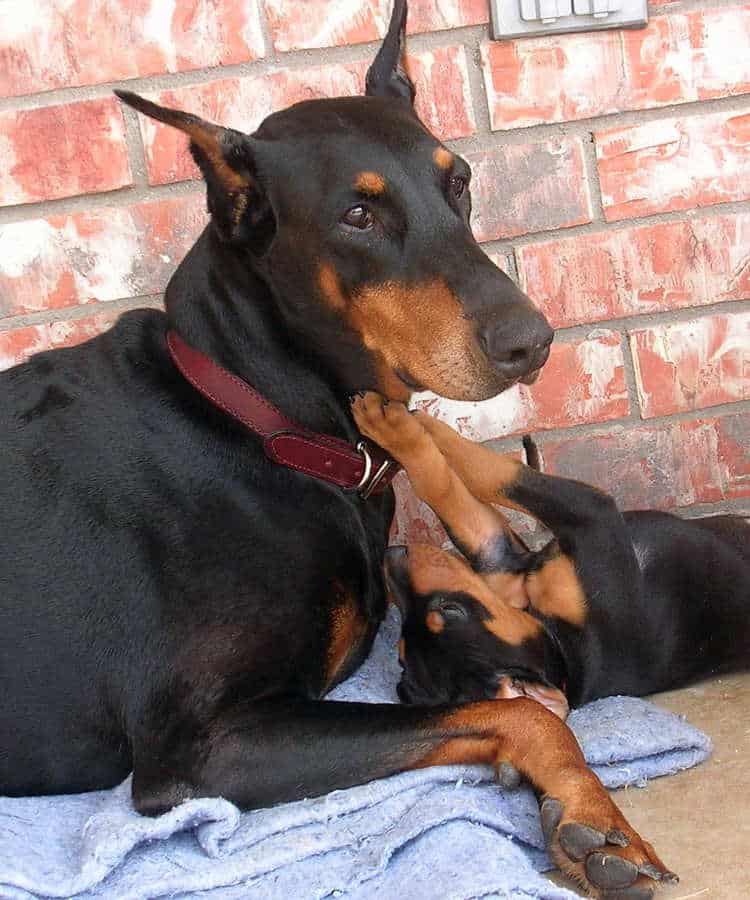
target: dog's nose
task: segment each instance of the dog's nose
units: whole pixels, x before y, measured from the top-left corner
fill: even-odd
[[[481,347],[496,369],[508,379],[518,379],[541,368],[548,359],[554,332],[544,317],[537,313],[522,324],[509,319],[486,325],[481,331],[479,336]]]

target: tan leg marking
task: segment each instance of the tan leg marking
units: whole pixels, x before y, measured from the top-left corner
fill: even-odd
[[[464,438],[448,425],[420,411],[414,415],[433,439],[450,466],[456,473],[474,496],[485,503],[492,503],[528,512],[527,510],[505,497],[503,491],[511,486],[516,482],[524,467],[522,463],[512,457],[499,454],[481,445]]]
[[[443,717],[437,724],[446,731],[445,741],[418,760],[415,767],[461,763],[483,763],[495,766],[508,762],[549,798],[553,798],[562,804],[561,819],[552,832],[548,849],[554,861],[567,875],[588,888],[593,896],[601,896],[587,879],[584,861],[576,862],[567,855],[560,844],[561,829],[568,825],[585,825],[605,835],[620,832],[629,841],[626,847],[607,844],[606,852],[610,858],[618,856],[640,867],[645,864],[665,869],[652,847],[633,830],[593,772],[587,767],[581,750],[573,734],[558,717],[534,700],[520,698],[504,701],[488,701],[470,704]],[[654,881],[641,875],[636,884],[654,887]]]
[[[356,398],[352,408],[359,430],[393,456],[405,469],[416,494],[432,508],[461,546],[475,553],[502,531],[510,527],[505,517],[490,506],[477,500],[453,470],[423,426],[423,417],[416,418],[400,403],[384,404],[382,398],[373,393],[367,393],[364,398]]]
[[[547,561],[540,569],[531,572],[527,575],[525,585],[530,604],[538,611],[544,615],[564,620],[575,626],[581,627],[585,624],[588,613],[588,606],[584,590],[577,575],[573,561],[567,555],[561,554]]]

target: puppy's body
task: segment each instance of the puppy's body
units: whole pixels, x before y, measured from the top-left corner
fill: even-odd
[[[370,395],[354,406],[359,428],[399,458],[419,495],[434,509],[466,559],[423,545],[389,551],[386,568],[391,590],[404,615],[402,700],[424,703],[530,694],[557,711],[613,694],[644,695],[750,665],[750,524],[737,515],[688,520],[654,510],[620,513],[612,497],[584,483],[548,475],[464,439],[446,425],[393,404],[384,407]],[[555,538],[539,552],[529,552],[492,503],[522,510],[545,523]]]
[[[627,583],[632,572],[598,572],[595,561],[586,562],[587,548],[575,546],[575,567],[586,574],[587,619],[580,630],[552,616],[548,626],[556,632],[566,655],[569,675],[568,695],[574,706],[602,696],[617,694],[643,695],[676,687],[699,679],[750,666],[750,527],[746,519],[736,516],[719,516],[690,521],[656,511],[633,511],[601,523],[611,540],[618,540],[618,530],[630,544],[637,572],[635,587]]]

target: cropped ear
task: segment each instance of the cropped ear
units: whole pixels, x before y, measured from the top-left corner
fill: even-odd
[[[130,91],[114,90],[120,100],[142,113],[186,133],[190,139],[190,151],[206,182],[208,209],[221,236],[228,241],[240,239],[244,232],[269,214],[268,204],[256,179],[252,138],[238,131],[213,124],[189,113],[160,106]]]
[[[404,99],[413,104],[417,89],[403,66],[404,41],[408,7],[407,0],[394,0],[392,14],[387,34],[366,76],[366,96],[392,97]]]

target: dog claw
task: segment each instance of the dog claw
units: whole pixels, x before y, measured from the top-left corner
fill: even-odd
[[[501,762],[497,769],[497,775],[499,783],[505,790],[515,790],[521,785],[521,776],[517,769],[508,762]]]
[[[570,859],[577,862],[582,860],[593,850],[603,847],[606,841],[603,833],[588,826],[575,823],[567,823],[560,828],[559,841],[562,849]]]
[[[670,871],[666,871],[662,870],[650,863],[644,863],[639,868],[639,873],[648,877],[656,881],[671,883],[675,883],[679,881],[678,875]]]
[[[605,890],[626,888],[633,884],[638,877],[639,873],[638,867],[632,862],[623,858],[603,852],[593,852],[586,859],[585,868],[588,879],[596,886]]]
[[[612,829],[606,833],[606,841],[608,844],[622,847],[626,847],[630,844],[630,840],[625,833],[617,829]]]
[[[556,799],[547,797],[542,801],[540,813],[542,829],[545,841],[545,846],[549,847],[552,841],[553,836],[562,818],[563,812],[563,804]]]

